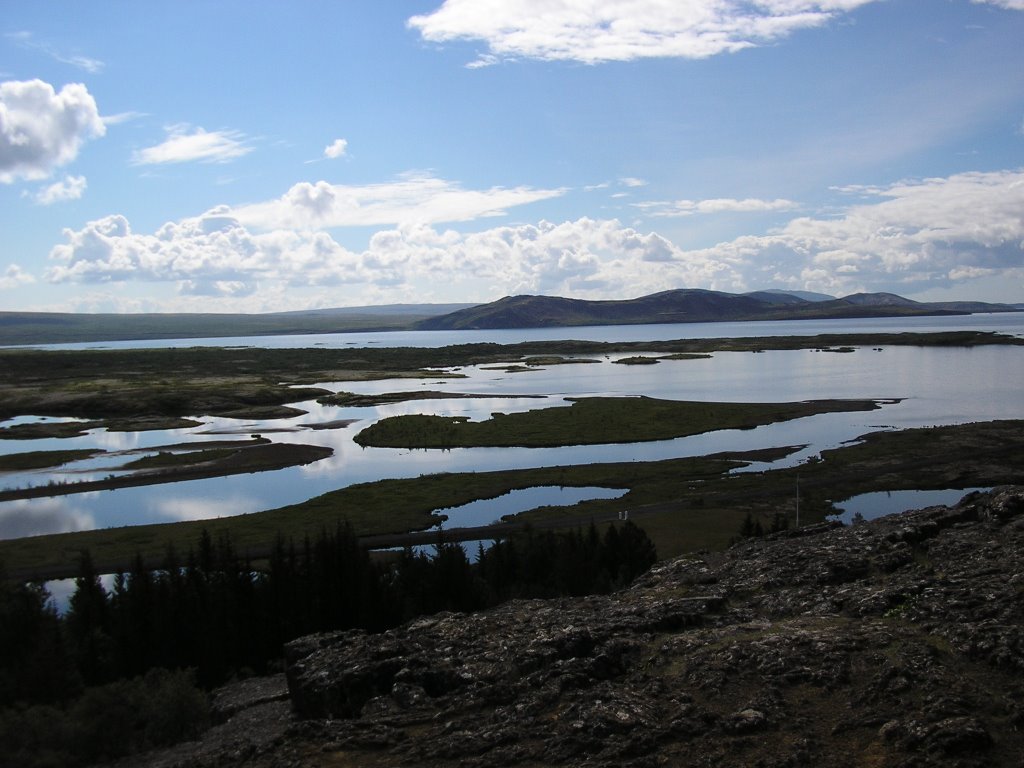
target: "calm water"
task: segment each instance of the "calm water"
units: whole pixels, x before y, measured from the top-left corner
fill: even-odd
[[[858,495],[841,502],[836,502],[835,507],[841,512],[836,518],[847,524],[853,522],[855,516],[859,514],[863,519],[867,520],[911,509],[922,509],[929,506],[954,505],[970,492],[991,490],[989,488],[972,487],[963,489],[906,490],[875,492]]]
[[[225,432],[246,436],[256,431],[275,441],[318,444],[334,448],[334,456],[305,467],[230,477],[0,504],[0,539],[43,533],[243,514],[290,504],[352,483],[446,471],[471,471],[666,458],[779,446],[805,446],[781,463],[790,465],[874,430],[1024,417],[1024,347],[995,346],[974,348],[862,348],[848,354],[801,350],[758,353],[716,353],[710,360],[664,361],[654,366],[617,366],[611,358],[514,374],[471,367],[455,369],[467,378],[432,381],[326,382],[324,388],[368,393],[425,388],[482,394],[484,398],[427,400],[366,408],[325,407],[313,402],[299,405],[308,413],[291,419],[257,421],[205,418],[200,428],[136,433],[109,433],[99,429],[82,438],[0,442],[0,453],[95,447],[118,453],[51,471],[0,474],[0,487],[14,487],[104,477],[121,464],[164,444],[225,439]],[[351,440],[358,431],[379,418],[402,413],[435,413],[485,419],[491,414],[565,405],[566,396],[639,395],[686,400],[751,401],[772,402],[827,398],[901,399],[876,411],[822,415],[750,430],[725,430],[689,438],[623,445],[574,446],[550,449],[506,449],[404,450],[361,448]],[[668,339],[689,336],[787,335],[824,332],[985,329],[1024,336],[1024,314],[846,321],[751,323],[556,329],[539,331],[340,335],[321,337],[270,337],[267,345],[309,346],[311,338],[330,340],[331,344],[374,343],[387,336],[390,346],[415,344],[421,346],[480,340],[511,342],[529,338]],[[315,431],[303,425],[355,418],[350,427]],[[542,492],[533,506],[561,501],[545,499]],[[234,342],[253,344],[263,341],[250,338]],[[178,344],[214,343],[190,340]]]
[[[189,346],[254,346],[266,348],[292,348],[319,347],[336,348],[369,346],[434,348],[455,344],[491,342],[505,344],[533,341],[573,339],[593,341],[641,341],[707,338],[813,335],[820,333],[930,331],[958,329],[982,330],[1024,335],[1024,313],[997,313],[963,316],[937,316],[933,317],[724,322],[611,326],[585,326],[565,328],[468,330],[460,331],[421,331],[367,332],[279,336],[231,337],[75,343],[71,344],[33,345],[45,349],[90,349],[163,348]]]

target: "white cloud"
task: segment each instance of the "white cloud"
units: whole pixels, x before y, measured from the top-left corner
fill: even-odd
[[[21,47],[40,51],[57,61],[77,67],[91,74],[99,73],[106,66],[102,61],[79,54],[70,54],[60,51],[50,44],[34,40],[31,33],[23,31],[4,35],[17,42]]]
[[[796,202],[785,199],[766,200],[753,198],[740,199],[726,198],[717,198],[696,201],[690,200],[682,200],[671,203],[661,203],[641,204],[650,211],[651,215],[664,217],[687,216],[698,214],[733,213],[751,213],[793,210],[799,206]]]
[[[236,131],[225,130],[208,132],[200,127],[193,129],[187,125],[177,125],[167,128],[168,136],[165,141],[157,145],[133,152],[133,163],[138,164],[161,164],[200,161],[205,162],[226,162],[248,154],[253,149],[244,143],[244,135]]]
[[[185,280],[180,282],[178,288],[179,293],[184,296],[203,296],[233,298],[242,298],[254,295],[258,284],[237,280],[211,280],[200,279],[198,280]]]
[[[1020,281],[1024,265],[1024,169],[985,173],[975,172],[894,184],[887,188],[856,188],[863,194],[873,197],[872,201],[852,206],[839,218],[820,219],[800,217],[766,236],[749,236],[688,254],[711,259],[737,259],[747,263],[748,282],[763,284],[768,276],[799,282],[802,287],[833,293],[847,293],[859,290],[913,291],[998,272]]]
[[[690,0],[686,2],[666,2],[662,0],[446,0],[439,10],[410,18],[408,24],[426,40],[441,43],[456,40],[481,40],[488,48],[471,66],[484,66],[508,58],[579,61],[587,64],[655,57],[676,57],[700,59],[723,53],[729,53],[783,38],[796,31],[823,25],[840,13],[848,12],[877,0],[759,0],[753,3],[736,0]]]
[[[134,233],[124,216],[111,216],[65,232],[67,242],[52,249],[54,264],[45,277],[52,282],[100,283],[138,281],[176,283],[180,295],[239,299],[282,287],[352,286],[361,291],[438,291],[486,285],[491,293],[544,292],[584,295],[619,296],[623,290],[656,290],[682,284],[705,284],[730,270],[727,264],[695,258],[683,259],[681,251],[661,236],[629,229],[614,221],[583,220],[500,227],[468,234],[415,223],[375,233],[361,253],[344,248],[326,233],[279,230],[257,234],[250,231],[226,209],[216,209],[193,219],[166,224],[153,235]]]
[[[57,93],[50,84],[40,80],[0,82],[0,183],[11,183],[18,179],[34,180],[48,177],[55,168],[73,162],[84,140],[104,136],[105,127],[93,98],[83,84],[67,84]]]
[[[146,116],[146,113],[131,111],[110,115],[106,115],[102,117],[104,124],[108,126],[126,123]]]
[[[345,156],[347,152],[347,147],[348,143],[346,139],[340,138],[334,141],[324,149],[324,157],[331,159],[337,159]]]
[[[40,190],[34,197],[35,201],[41,205],[50,205],[54,203],[81,198],[87,186],[87,182],[85,176],[67,176],[63,179]]]
[[[1024,0],[973,0],[971,1],[977,4],[988,4],[995,5],[1002,8],[1010,10],[1024,10]]]
[[[649,183],[645,180],[633,177],[624,177],[619,180],[621,184],[627,187],[634,188],[646,186]]]
[[[32,275],[26,272],[19,266],[15,264],[11,264],[7,268],[0,276],[0,288],[5,290],[15,288],[24,285],[34,283],[35,279]]]
[[[548,190],[525,187],[508,188],[496,187],[485,190],[465,190],[456,183],[425,175],[408,175],[394,182],[361,186],[332,185],[325,181],[298,183],[277,200],[232,209],[232,215],[247,226],[262,229],[309,229],[348,226],[369,226],[419,222],[427,223],[467,221],[483,217],[503,215],[507,208],[561,196],[565,190]]]
[[[52,282],[99,283],[138,281],[175,284],[180,297],[219,297],[221,309],[269,301],[294,302],[300,291],[321,290],[335,306],[347,286],[353,296],[373,296],[381,300],[470,297],[479,301],[515,293],[538,293],[595,298],[619,298],[682,286],[737,291],[779,284],[843,295],[861,290],[887,290],[909,294],[962,281],[1003,279],[1024,289],[1024,173],[1023,169],[902,182],[883,188],[856,188],[864,196],[836,218],[799,217],[769,234],[745,236],[707,248],[686,250],[656,232],[643,232],[614,220],[589,219],[500,226],[469,233],[441,228],[426,221],[399,217],[400,225],[375,232],[362,250],[347,249],[326,232],[304,227],[255,230],[226,206],[194,218],[165,224],[152,234],[133,233],[125,217],[111,216],[65,232],[66,242],[52,249],[53,266],[44,276]],[[744,201],[728,201],[724,207],[743,208]]]

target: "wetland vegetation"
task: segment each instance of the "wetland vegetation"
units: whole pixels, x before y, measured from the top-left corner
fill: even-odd
[[[798,489],[801,524],[820,522],[835,512],[832,501],[878,490],[991,486],[1019,481],[1024,467],[1024,421],[1000,421],[871,434],[856,444],[824,452],[821,460],[762,472],[734,472],[752,462],[767,462],[793,452],[797,446],[752,452],[646,462],[623,462],[487,472],[431,474],[416,478],[383,480],[349,486],[295,505],[242,516],[47,535],[0,542],[0,557],[11,575],[21,578],[53,578],[75,574],[80,553],[88,549],[100,570],[110,573],[128,568],[136,554],[155,566],[165,560],[169,549],[183,554],[204,529],[214,536],[229,534],[236,547],[254,560],[264,557],[279,534],[299,540],[341,521],[351,525],[356,534],[382,547],[414,543],[404,535],[411,531],[428,531],[441,520],[434,512],[517,489],[544,485],[599,486],[626,489],[622,498],[585,500],[569,508],[540,508],[515,516],[515,525],[563,528],[616,521],[623,509],[648,533],[662,558],[700,549],[722,549],[737,535],[748,512],[768,528],[777,512],[795,518]],[[427,538],[474,540],[508,535],[509,528],[448,531]]]
[[[606,592],[626,583],[659,557],[724,548],[739,537],[822,522],[835,511],[832,502],[876,490],[983,487],[1018,481],[1024,470],[1024,420],[1003,420],[943,427],[874,432],[799,464],[792,457],[805,447],[798,444],[660,460],[621,460],[493,471],[427,473],[417,477],[357,483],[269,511],[213,519],[93,530],[0,541],[0,733],[10,759],[25,765],[67,764],[112,758],[195,734],[209,722],[205,696],[194,683],[209,687],[233,675],[272,671],[286,639],[317,630],[357,627],[380,631],[424,612],[477,610],[511,598]],[[5,437],[74,435],[86,430],[193,424],[204,415],[296,414],[295,404],[311,400],[352,407],[381,406],[414,400],[482,397],[427,389],[373,394],[329,393],[318,382],[453,377],[453,367],[474,364],[522,372],[594,358],[643,365],[724,350],[811,349],[846,352],[862,346],[1016,344],[1021,341],[987,334],[900,335],[592,344],[468,345],[440,350],[166,350],[70,353],[17,352],[0,366],[1,417],[41,417],[1,428]],[[385,418],[363,432],[364,445],[389,432],[397,445],[549,445],[643,441],[878,406],[883,401],[862,399],[764,403],[689,402],[648,397],[585,397],[557,406],[470,420],[430,416]],[[120,476],[102,482],[131,484],[254,471],[305,455],[312,462],[331,449],[274,442],[254,434],[248,439],[207,440],[130,450],[27,451],[3,457],[0,471],[43,469],[86,459],[115,459]],[[447,508],[541,486],[617,489],[621,495],[529,510],[484,527],[436,530]],[[58,616],[38,580],[78,576],[66,616]],[[321,416],[280,430],[342,428],[352,421]],[[494,540],[494,546],[478,548],[476,564],[456,542]],[[417,554],[409,546],[435,543],[433,555]],[[115,486],[68,483],[68,491]],[[197,678],[165,669],[194,668]],[[112,588],[100,574],[116,573]],[[619,370],[633,380],[644,372]],[[371,554],[368,547],[400,550]]]
[[[91,479],[0,490],[0,502],[14,500],[100,491],[271,470],[310,463],[331,456],[332,449],[310,445],[273,443],[266,439],[254,438],[247,441],[234,441],[229,446],[211,447],[207,444],[185,445],[178,452],[163,451],[127,462],[116,469],[126,474],[109,474],[101,479]],[[26,453],[4,457],[9,465],[28,461],[34,454]],[[86,457],[80,451],[70,452],[45,452],[45,454],[66,454],[65,461]],[[35,467],[55,466],[54,459],[47,459],[44,454]],[[101,455],[103,451],[84,451],[90,457]]]
[[[455,345],[439,348],[270,349],[251,347],[223,348],[201,347],[184,348],[62,351],[0,348],[0,418],[27,415],[119,420],[120,428],[152,428],[152,418],[212,416],[267,417],[268,409],[282,409],[291,404],[331,395],[328,391],[308,385],[327,381],[361,381],[399,377],[442,378],[455,375],[444,369],[468,365],[517,365],[527,369],[556,362],[581,362],[580,357],[641,353],[704,355],[718,351],[755,351],[789,349],[825,349],[849,346],[937,346],[1022,345],[1024,338],[974,330],[931,333],[843,334],[755,338],[689,339],[669,341],[625,342],[555,341],[501,345],[485,343]],[[279,410],[280,415],[294,415],[294,411]]]
[[[829,400],[792,403],[727,403],[674,401],[642,397],[571,398],[571,405],[509,414],[495,413],[487,421],[471,422],[465,418],[415,414],[390,417],[372,424],[354,437],[357,443],[365,446],[415,448],[497,447],[536,447],[612,443],[628,443],[676,438],[719,429],[751,429],[760,425],[836,411],[872,410],[880,406],[874,400]]]
[[[87,449],[74,450],[37,451],[25,452],[0,456],[0,471],[10,471],[32,469],[37,469],[60,466],[70,462],[77,461],[95,455],[98,451]]]
[[[800,472],[802,522],[824,519],[833,509],[828,501],[874,490],[983,486],[1020,479],[1021,422],[1001,422],[878,435],[797,469],[773,469],[764,473],[730,472],[751,461],[769,461],[801,447],[661,461],[631,461],[503,471],[442,474],[358,484],[279,509],[235,517],[58,534],[0,542],[0,558],[17,577],[70,575],[80,551],[89,549],[106,572],[125,567],[138,552],[147,562],[161,562],[170,544],[183,552],[202,528],[230,534],[238,547],[259,558],[278,534],[300,537],[347,519],[359,536],[398,537],[429,530],[439,521],[434,511],[522,488],[549,485],[616,487],[627,491],[622,499],[585,501],[571,508],[543,508],[518,515],[516,524],[567,526],[614,519],[626,507],[665,556],[693,549],[725,547],[750,511],[768,524],[776,511],[795,507],[796,472]],[[970,331],[923,334],[905,333],[607,343],[577,341],[457,345],[440,349],[406,348],[313,349],[197,348],[72,351],[0,350],[0,412],[5,417],[34,416],[129,420],[176,419],[278,407],[316,398],[346,398],[315,386],[318,382],[453,376],[452,368],[462,365],[515,366],[536,371],[527,361],[615,356],[705,356],[714,352],[892,346],[965,346],[1024,343],[1020,338]],[[826,410],[875,407],[875,401],[763,404],[701,404],[640,398],[587,398],[566,406],[496,416],[473,424],[437,417],[418,419],[436,431],[420,444],[468,445],[561,445],[567,442],[640,441],[731,426],[750,426]],[[209,453],[226,447],[206,443],[189,458],[153,458],[124,478],[107,480],[131,485],[255,470],[259,461],[291,461],[302,446],[252,446],[236,453]],[[350,403],[381,403],[449,394],[427,390],[355,397]],[[60,456],[37,457],[28,452],[7,457],[6,462],[52,466]],[[461,443],[437,440],[437,431],[462,434]],[[486,538],[488,532],[476,531],[459,537]],[[42,421],[45,426],[83,423]],[[348,420],[320,426],[344,427]],[[966,459],[963,446],[974,446]]]

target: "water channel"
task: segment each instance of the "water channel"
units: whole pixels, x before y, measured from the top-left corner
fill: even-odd
[[[370,394],[419,388],[485,395],[478,398],[419,400],[374,407],[330,407],[311,402],[296,404],[307,413],[290,419],[250,421],[203,417],[201,426],[189,429],[123,433],[95,430],[78,438],[0,441],[0,454],[59,449],[100,449],[115,453],[50,470],[0,473],[0,488],[104,478],[126,461],[170,444],[222,440],[227,436],[258,433],[275,441],[323,445],[334,449],[333,456],[304,467],[195,481],[0,503],[0,539],[55,532],[245,514],[293,503],[354,483],[437,472],[477,471],[633,460],[641,461],[791,445],[806,446],[782,461],[789,466],[871,431],[1024,417],[1024,347],[994,346],[963,348],[884,346],[858,348],[849,354],[810,350],[715,353],[710,359],[666,361],[644,367],[613,364],[620,355],[517,373],[475,366],[450,370],[464,378],[320,383],[326,389]],[[352,441],[357,432],[380,418],[403,413],[432,413],[486,419],[492,414],[566,405],[566,398],[598,395],[659,397],[683,400],[775,402],[830,398],[869,398],[890,401],[877,411],[827,414],[746,430],[723,430],[687,438],[640,443],[536,449],[496,448],[413,450],[362,448]],[[70,346],[191,346],[224,343],[270,346],[353,345],[426,346],[484,340],[508,343],[536,338],[656,339],[856,332],[882,332],[978,329],[1024,336],[1024,313],[959,317],[611,327],[451,333],[345,334],[311,337],[267,337],[225,340],[189,340]],[[537,492],[535,505],[563,503],[553,497],[557,490]],[[308,425],[345,420],[354,422],[345,427],[313,431]],[[38,418],[22,417],[3,426]]]

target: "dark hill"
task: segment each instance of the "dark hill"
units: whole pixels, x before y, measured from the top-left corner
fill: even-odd
[[[763,291],[743,295],[699,289],[676,289],[628,300],[600,301],[529,295],[514,296],[420,321],[415,328],[422,330],[454,330],[701,322],[959,314],[975,312],[1014,311],[1013,306],[976,303],[962,305],[921,303],[891,294],[858,294],[839,299],[809,301],[793,294]]]
[[[795,290],[773,289],[766,290],[747,295],[756,295],[765,294],[777,296],[781,294],[783,296],[787,295],[814,302],[834,300],[837,297],[827,294],[807,291]]]
[[[743,294],[747,297],[772,304],[776,304],[799,305],[807,303],[810,299],[802,297],[794,293],[790,293],[781,291],[756,291]],[[820,300],[834,300],[835,297],[828,297]]]
[[[315,334],[372,331],[408,330],[415,321],[474,306],[470,304],[404,304],[396,305],[335,308],[259,314],[193,313],[55,313],[0,311],[0,346],[131,340],[228,337],[238,336]]]
[[[421,329],[514,328],[595,325],[698,322],[751,316],[765,311],[770,303],[752,297],[695,289],[685,289],[662,292],[630,300],[598,301],[542,296],[521,296],[507,297],[492,303],[425,320],[416,325]]]
[[[903,297],[895,294],[881,292],[879,293],[858,293],[843,297],[842,301],[859,306],[886,307],[914,307],[921,306],[921,303]]]

